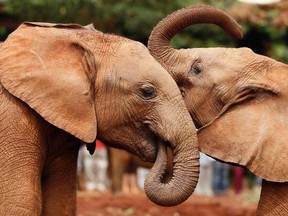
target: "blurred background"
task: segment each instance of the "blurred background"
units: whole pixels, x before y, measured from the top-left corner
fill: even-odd
[[[40,21],[62,23],[78,23],[84,25],[91,23],[99,30],[120,35],[146,43],[153,26],[162,18],[173,11],[186,6],[198,4],[208,4],[224,10],[234,17],[242,26],[245,34],[245,39],[241,41],[235,41],[231,39],[220,29],[214,26],[201,25],[192,28],[188,28],[174,38],[173,44],[176,48],[181,47],[191,47],[191,45],[200,47],[223,46],[230,46],[232,47],[245,46],[251,47],[255,52],[263,54],[264,53],[280,61],[288,62],[288,50],[286,49],[288,41],[288,34],[286,30],[288,25],[288,2],[284,0],[274,4],[268,4],[264,5],[256,4],[249,4],[233,0],[183,0],[179,1],[169,0],[146,0],[144,1],[136,0],[48,0],[0,0],[0,39],[4,40],[10,32],[14,30],[22,21]],[[269,0],[253,0],[256,2],[266,2]]]
[[[269,1],[245,0],[240,1],[232,0],[184,0],[180,1],[170,0],[113,0],[0,0],[0,40],[2,41],[24,21],[34,21],[58,23],[77,23],[83,25],[93,23],[96,29],[107,33],[111,33],[127,37],[141,42],[146,45],[150,32],[157,23],[168,14],[178,9],[192,5],[206,4],[214,6],[227,12],[242,26],[244,33],[244,40],[238,41],[230,38],[218,27],[211,25],[199,25],[188,28],[173,38],[172,43],[175,48],[198,47],[249,47],[256,53],[268,56],[288,64],[288,1],[284,0],[271,4],[261,4]],[[94,156],[89,155],[84,146],[80,151],[78,165],[78,215],[141,215],[145,216],[160,215],[176,216],[181,215],[254,215],[261,190],[261,180],[243,168],[221,163],[201,154],[201,170],[199,182],[194,195],[189,200],[178,206],[169,208],[159,207],[150,202],[143,192],[143,185],[145,177],[151,166],[145,163],[123,151],[108,148],[105,144],[98,142]]]

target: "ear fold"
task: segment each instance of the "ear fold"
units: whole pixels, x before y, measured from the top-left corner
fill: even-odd
[[[234,106],[213,122],[205,127],[199,130],[198,134],[199,146],[201,151],[222,161],[236,163],[245,166],[256,175],[269,181],[283,182],[288,180],[287,157],[288,159],[288,114],[288,107],[281,95],[276,95],[267,95],[245,103]]]
[[[94,59],[93,54],[82,47],[72,35],[78,33],[84,34],[87,29],[77,25],[55,25],[47,23],[42,24],[36,23],[24,23],[2,44],[0,55],[0,78],[3,85],[10,93],[24,101],[50,123],[70,133],[85,142],[92,142],[96,137],[96,121],[93,85],[93,76],[95,76]]]

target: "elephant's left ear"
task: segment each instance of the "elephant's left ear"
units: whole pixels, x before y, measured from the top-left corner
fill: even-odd
[[[205,153],[222,161],[234,163],[242,165],[246,167],[256,175],[269,181],[282,182],[288,181],[288,170],[287,166],[288,152],[288,105],[282,97],[282,95],[272,95],[267,94],[257,99],[242,104],[236,105],[229,110],[209,125],[198,131],[198,138],[200,150]]]
[[[64,25],[44,23],[25,23],[9,36],[7,40],[2,44],[0,52],[0,78],[3,85],[9,92],[26,103],[43,117],[47,121],[86,142],[91,142],[95,140],[97,131],[93,85],[93,76],[95,76],[95,64],[93,54],[85,49],[79,43],[75,34],[79,34],[84,35],[87,30],[83,27],[76,25]]]

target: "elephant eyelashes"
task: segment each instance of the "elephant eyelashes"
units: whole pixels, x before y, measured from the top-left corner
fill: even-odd
[[[190,69],[189,73],[191,73],[197,75],[201,73],[202,71],[202,66],[199,61],[197,61],[193,63]]]
[[[184,87],[179,87],[179,89],[183,98],[186,98],[186,94],[185,89]]]
[[[145,84],[141,86],[140,91],[142,98],[147,99],[151,99],[155,97],[156,97],[156,92],[154,86],[147,84]]]

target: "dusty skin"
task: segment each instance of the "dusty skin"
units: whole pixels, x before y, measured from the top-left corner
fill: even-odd
[[[262,185],[261,198],[258,206],[257,215],[288,215],[288,177],[287,160],[288,154],[287,139],[288,111],[287,107],[288,85],[288,65],[263,55],[256,54],[251,49],[243,47],[239,48],[228,48],[222,47],[175,49],[170,45],[170,40],[179,32],[191,25],[203,23],[216,24],[232,36],[238,39],[242,39],[242,30],[235,20],[223,11],[204,5],[181,9],[169,15],[158,23],[154,28],[149,38],[148,47],[152,54],[172,76],[176,81],[181,91],[188,109],[198,130],[198,143],[200,151],[221,161],[242,165],[259,177],[263,179]]]
[[[116,35],[110,35],[99,32],[89,25],[41,23],[23,23],[1,44],[0,61],[0,162],[1,166],[0,185],[0,215],[75,215],[76,205],[76,165],[79,148],[82,143],[87,143],[90,154],[94,151],[96,137],[108,145],[124,149],[144,160],[152,162],[156,161],[146,181],[147,194],[153,201],[166,206],[179,204],[191,195],[197,182],[199,170],[199,154],[195,129],[175,81],[149,53],[147,48],[142,44]],[[165,170],[165,152],[167,143],[173,148],[175,159],[173,173],[176,178],[172,179],[168,189],[160,180]],[[170,189],[180,193],[169,193]],[[162,194],[166,201],[161,203]],[[175,125],[170,122],[180,122]],[[179,157],[183,151],[183,158]],[[159,193],[160,186],[163,193]]]

